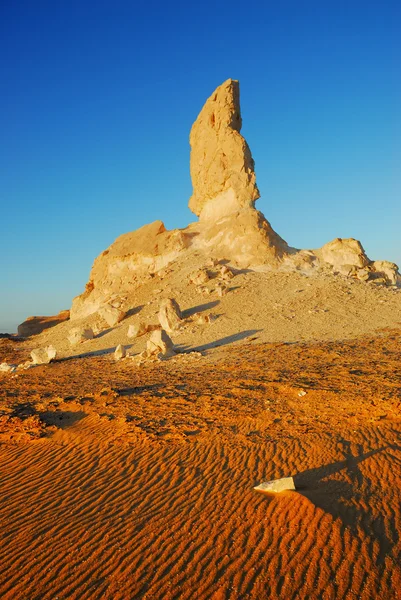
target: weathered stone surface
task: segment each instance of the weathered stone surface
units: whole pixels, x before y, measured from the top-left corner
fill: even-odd
[[[200,233],[193,241],[193,245],[196,249],[213,251],[214,256],[220,260],[227,260],[241,268],[264,265],[278,266],[288,254],[290,250],[286,243],[272,228],[261,212],[253,208],[245,208],[225,216],[215,221],[200,224]]]
[[[88,327],[77,327],[70,330],[67,339],[71,345],[75,345],[94,338],[94,334],[92,329]]]
[[[295,490],[294,481],[292,477],[286,477],[288,478],[283,478],[262,483],[255,487],[254,486],[254,490],[261,492],[271,492],[276,493],[288,490]]]
[[[31,356],[33,364],[39,365],[40,364],[47,364],[51,362],[56,356],[57,352],[54,346],[51,345],[46,347],[42,348],[35,349],[31,351]]]
[[[109,302],[111,295],[130,293],[134,287],[141,284],[146,277],[161,270],[177,258],[180,253],[188,247],[190,236],[183,230],[167,231],[162,221],[156,221],[135,231],[124,234],[118,238],[111,246],[95,259],[90,275],[90,279],[83,294],[74,298],[71,310],[71,320],[87,316],[96,312]]]
[[[147,356],[158,355],[160,354],[166,357],[173,356],[175,353],[174,346],[172,341],[165,330],[161,329],[153,331],[148,341],[147,340],[146,352]]]
[[[189,202],[189,208],[198,216],[205,219],[212,219],[238,210],[245,207],[252,207],[259,196],[254,169],[254,164],[249,147],[240,133],[242,123],[239,96],[239,81],[229,79],[217,88],[206,102],[192,128],[190,135],[191,154],[190,167],[193,189],[193,194]]]
[[[135,322],[137,323],[130,324],[128,328],[127,337],[130,338],[135,338],[140,337],[147,333],[149,329],[148,327],[145,323],[141,322]]]
[[[126,315],[126,313],[120,309],[114,306],[110,305],[106,305],[99,309],[98,313],[106,322],[110,327],[113,327],[123,320]]]
[[[388,284],[393,285],[401,284],[401,277],[398,268],[397,264],[387,261],[373,261],[370,266],[371,270],[379,276],[384,278]]]
[[[114,354],[114,357],[115,361],[119,361],[120,360],[126,356],[126,352],[125,347],[120,344],[116,347]]]
[[[358,240],[351,238],[345,239],[337,238],[325,245],[320,249],[323,260],[337,268],[343,265],[352,266],[360,268],[367,266],[370,262],[361,244]]]
[[[179,328],[182,318],[182,314],[179,306],[175,299],[169,298],[164,301],[161,306],[158,314],[158,318],[161,325],[164,330],[168,332],[171,332]]]
[[[25,337],[29,337],[33,335],[37,335],[46,329],[50,328],[69,319],[70,315],[70,310],[64,310],[57,315],[48,317],[44,316],[33,316],[29,317],[22,323],[18,327],[18,336]]]

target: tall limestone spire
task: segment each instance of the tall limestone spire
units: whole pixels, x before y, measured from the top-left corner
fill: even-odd
[[[193,194],[189,202],[189,208],[203,220],[214,219],[234,212],[246,207],[253,207],[255,202],[259,197],[253,159],[247,143],[240,133],[242,123],[239,96],[239,81],[229,79],[218,87],[206,102],[191,130],[190,137],[191,152],[190,169],[193,187]]]

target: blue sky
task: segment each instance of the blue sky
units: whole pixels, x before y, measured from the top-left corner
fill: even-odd
[[[0,331],[12,331],[28,315],[52,314],[70,306],[72,297],[83,290],[94,258],[121,234],[159,218],[170,228],[183,227],[196,218],[186,207],[192,190],[189,174],[189,130],[203,104],[218,85],[229,77],[240,79],[243,131],[255,159],[258,185],[262,195],[257,204],[279,234],[295,247],[316,248],[336,237],[360,238],[370,258],[401,262],[400,222],[401,212],[401,79],[399,75],[401,52],[401,4],[397,1],[308,1],[258,2],[95,1],[75,0],[38,2],[0,3],[0,146],[1,260]]]

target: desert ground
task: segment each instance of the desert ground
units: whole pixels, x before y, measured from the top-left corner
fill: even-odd
[[[401,429],[400,326],[340,341],[263,342],[256,337],[139,366],[130,358],[115,363],[112,353],[60,360],[1,378],[0,431],[1,479],[0,516],[0,596],[7,600],[156,598],[161,599],[320,598],[327,599],[388,599],[401,597]],[[273,495],[254,492],[253,487],[262,481],[293,475],[297,490]],[[19,362],[29,355],[31,341],[1,340],[1,360]]]

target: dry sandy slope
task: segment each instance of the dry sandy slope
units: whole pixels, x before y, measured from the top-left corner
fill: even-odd
[[[0,597],[7,599],[122,599],[262,598],[387,599],[400,597],[401,581],[401,506],[400,330],[369,338],[336,343],[248,344],[213,352],[203,358],[182,357],[137,369],[130,360],[115,364],[110,356],[70,360],[30,370],[16,377],[3,378],[1,408],[4,414],[0,438],[1,475],[0,520]],[[273,497],[256,494],[251,488],[259,481],[294,474],[297,491]],[[44,425],[48,437],[36,437],[43,433],[34,418]]]
[[[129,316],[114,328],[106,329],[94,339],[71,348],[67,340],[68,332],[73,326],[92,325],[101,319],[95,314],[83,320],[67,321],[27,340],[25,348],[30,349],[43,345],[52,344],[57,348],[59,358],[63,357],[106,350],[111,351],[120,343],[130,347],[133,354],[143,351],[146,343],[145,337],[134,340],[127,338],[128,325],[140,319],[146,323],[158,323],[157,315],[161,301],[169,297],[176,298],[188,320],[181,331],[172,334],[173,342],[182,349],[203,349],[256,337],[258,342],[271,342],[354,338],[387,327],[398,327],[401,323],[401,289],[361,282],[328,272],[313,271],[308,274],[296,272],[240,272],[228,283],[230,292],[219,298],[215,290],[218,282],[217,269],[210,269],[212,278],[204,287],[203,291],[189,282],[190,275],[204,264],[204,260],[196,255],[171,264],[166,273],[148,279],[126,299],[125,308],[130,311]],[[209,325],[198,325],[190,319],[197,312],[210,313],[217,318]]]

